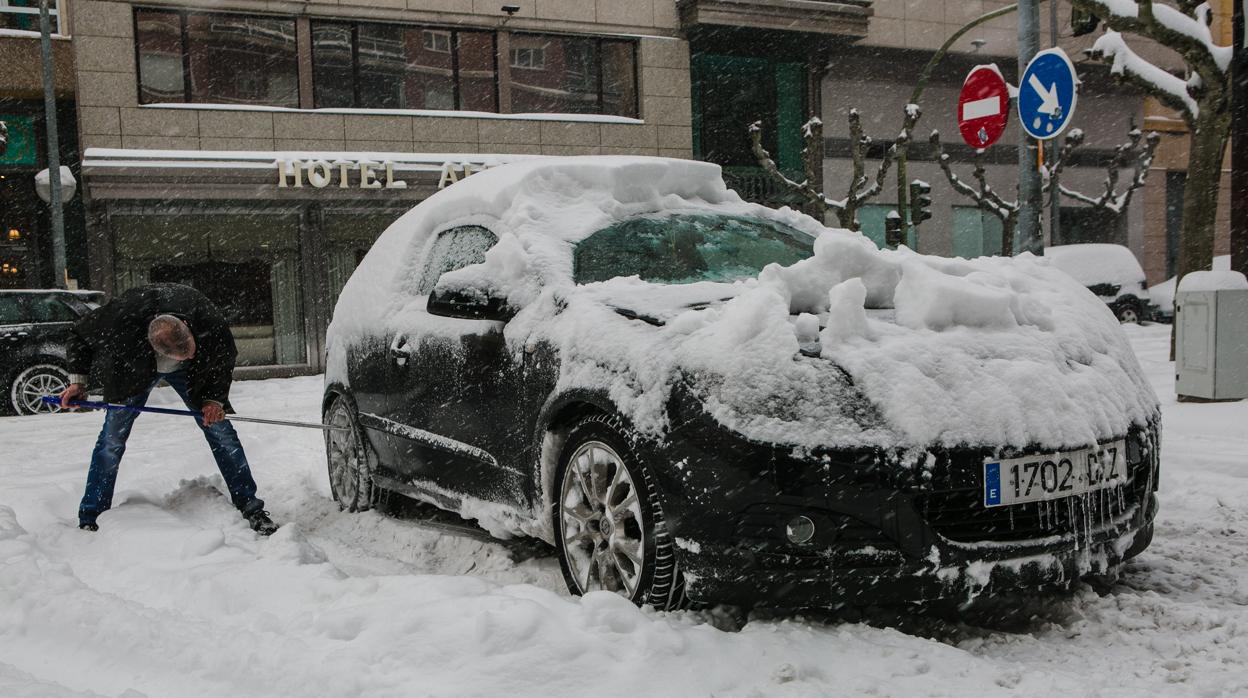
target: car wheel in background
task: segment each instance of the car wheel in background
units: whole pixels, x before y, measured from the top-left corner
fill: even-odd
[[[1119,305],[1114,313],[1121,323],[1138,323],[1143,319],[1139,304],[1134,301],[1126,301]]]
[[[676,561],[673,542],[667,531],[654,486],[620,420],[601,414],[586,418],[572,428],[557,467],[551,519],[563,574],[571,594],[582,595],[590,591],[605,590],[619,594],[639,605],[649,605],[666,610],[687,606],[683,579]]]
[[[364,511],[372,508],[376,501],[378,489],[374,483],[354,405],[348,397],[341,395],[335,397],[325,416],[326,424],[347,428],[343,430],[327,430],[325,434],[328,472],[332,495],[344,510],[352,512]]]
[[[50,395],[59,395],[69,384],[69,373],[57,364],[44,363],[31,366],[17,373],[9,387],[10,406],[18,415],[28,415],[40,413],[54,413],[62,411],[59,405],[50,405],[43,402],[42,397]]]

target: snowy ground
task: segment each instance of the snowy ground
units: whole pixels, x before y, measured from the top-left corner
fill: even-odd
[[[77,531],[75,515],[91,447],[102,419],[95,414],[2,419],[0,427],[0,696],[572,696],[1047,695],[1231,695],[1248,691],[1248,404],[1176,404],[1166,326],[1127,329],[1165,409],[1161,509],[1154,545],[1130,566],[1122,582],[1106,597],[1084,587],[1070,597],[1030,604],[1007,619],[967,623],[903,618],[891,625],[756,619],[731,632],[697,614],[642,611],[607,593],[568,598],[554,560],[526,549],[431,529],[411,520],[340,513],[329,499],[319,433],[256,425],[239,426],[267,507],[285,526],[270,540],[258,540],[219,493],[220,479],[194,427],[175,418],[146,416],[138,421],[122,469],[114,510],[101,517],[97,535]],[[319,378],[238,383],[233,400],[242,412],[311,420],[317,417]]]

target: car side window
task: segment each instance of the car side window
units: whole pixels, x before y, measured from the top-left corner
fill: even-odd
[[[73,322],[78,318],[75,312],[62,300],[54,296],[49,295],[45,296],[36,296],[27,299],[28,309],[27,314],[32,322],[42,323]]]
[[[418,292],[423,295],[431,293],[442,275],[484,261],[485,254],[497,241],[497,236],[487,229],[480,226],[471,225],[452,228],[439,234],[431,249],[425,265]]]
[[[27,323],[23,310],[23,305],[19,296],[4,294],[0,296],[0,325],[12,325]]]

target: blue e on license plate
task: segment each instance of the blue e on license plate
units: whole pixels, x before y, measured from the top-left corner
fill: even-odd
[[[1089,448],[1008,459],[985,459],[983,485],[984,507],[992,507],[1039,501],[1053,500],[1122,485],[1129,481],[1125,457],[1125,440],[1120,439]]]

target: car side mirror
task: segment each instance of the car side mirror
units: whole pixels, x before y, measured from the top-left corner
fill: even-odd
[[[433,315],[456,318],[467,319],[493,320],[506,322],[515,315],[515,311],[504,299],[481,291],[469,290],[436,290],[429,295],[426,311]]]

